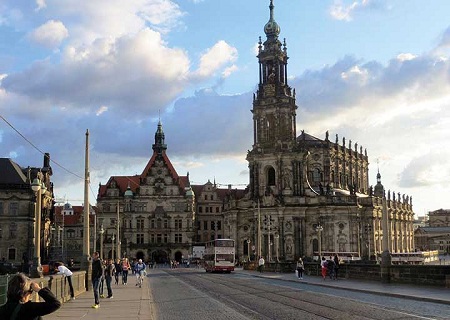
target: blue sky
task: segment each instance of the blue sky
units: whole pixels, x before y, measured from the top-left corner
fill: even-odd
[[[244,185],[248,183],[246,153],[252,144],[251,100],[258,80],[258,64],[255,50],[259,36],[264,37],[263,27],[269,18],[269,0],[128,0],[101,0],[81,2],[77,0],[4,0],[0,5],[0,114],[44,152],[50,152],[52,159],[70,171],[82,176],[84,163],[84,133],[87,128],[91,133],[91,180],[94,198],[99,183],[105,183],[110,176],[140,174],[151,155],[157,121],[160,113],[168,147],[168,154],[179,174],[184,176],[189,170],[192,183],[201,184],[214,179],[221,184]],[[327,130],[368,149],[370,164],[370,184],[376,184],[377,160],[386,189],[412,195],[415,212],[420,215],[439,208],[450,208],[450,200],[442,195],[450,180],[449,148],[450,100],[450,19],[450,2],[445,0],[423,1],[419,0],[289,1],[275,0],[275,19],[281,27],[280,39],[286,38],[289,58],[288,70],[290,84],[297,90],[297,128],[323,139]],[[42,164],[42,155],[28,144],[4,122],[0,122],[0,156],[12,158],[22,166],[38,166]],[[56,196],[75,203],[83,196],[83,181],[53,163]]]

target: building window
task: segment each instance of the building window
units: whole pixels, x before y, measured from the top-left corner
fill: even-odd
[[[201,213],[203,212],[203,207],[201,206],[198,207],[198,212]]]
[[[220,207],[216,207],[216,213],[220,213]]]
[[[139,233],[137,234],[136,235],[136,243],[139,244],[144,244],[144,234]]]
[[[215,240],[215,236],[216,235],[212,234],[210,236],[210,241],[211,241]]]
[[[162,234],[157,234],[157,238],[155,239],[157,239],[157,243],[162,243]]]
[[[3,202],[0,202],[0,215],[4,214],[3,213]]]
[[[167,229],[168,227],[168,221],[166,218],[164,221],[164,228]]]
[[[209,213],[209,207],[205,207],[205,213]]]
[[[9,209],[9,214],[12,215],[17,216],[18,214],[19,208],[19,204],[16,202],[12,202],[11,204],[10,202]]]
[[[207,195],[204,195],[204,200],[207,200]]]
[[[0,227],[0,239],[2,239],[3,235],[2,236],[3,230],[1,226]]]
[[[180,219],[176,219],[175,222],[175,229],[178,230],[182,229],[182,220]]]
[[[115,226],[116,224],[116,219],[110,219],[110,226]]]
[[[204,225],[203,228],[204,226],[203,230],[208,230],[208,222],[206,221],[204,221]]]
[[[143,230],[144,228],[144,219],[141,218],[136,220],[137,226],[137,230]]]
[[[166,234],[164,234],[164,243],[168,243],[168,235]]]
[[[153,218],[151,221],[151,228],[154,229],[155,227],[155,221]]]
[[[152,234],[150,236],[150,241],[151,243],[155,243],[155,236],[156,235]]]
[[[175,243],[182,243],[182,234],[175,234]]]
[[[211,195],[210,198],[210,200],[214,200],[214,195]]]
[[[274,186],[275,184],[276,179],[275,178],[275,169],[271,167],[270,167],[267,172],[267,182],[268,186]]]
[[[217,221],[217,230],[221,230],[221,221]]]
[[[17,224],[15,223],[11,223],[9,226],[9,239],[16,239],[17,237]]]
[[[157,219],[157,228],[160,229],[161,229],[162,225],[162,223],[161,219]]]
[[[211,230],[215,230],[215,224],[216,226],[215,221],[211,221],[211,225],[210,223],[211,227]]]
[[[16,260],[16,249],[14,248],[9,248],[8,251],[8,260]]]
[[[75,238],[75,231],[71,229],[69,229],[68,231],[67,229],[66,236],[68,238]]]

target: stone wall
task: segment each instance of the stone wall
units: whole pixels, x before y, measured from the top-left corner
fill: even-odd
[[[390,269],[390,277],[391,283],[399,283],[437,286],[450,288],[450,265],[392,265]],[[377,281],[381,281],[381,270],[380,265],[374,264],[341,264],[338,273],[339,277],[350,279],[360,279]],[[297,264],[293,262],[281,262],[279,263],[266,263],[264,270],[270,272],[294,272]],[[305,275],[319,276],[321,272],[319,263],[309,262],[305,262]],[[258,263],[252,262],[253,263],[244,265],[244,268],[248,270],[256,270]]]
[[[69,286],[67,281],[64,276],[60,275],[50,275],[43,278],[35,278],[31,280],[38,282],[41,287],[49,287],[50,289],[61,302],[65,302],[70,300],[70,295]],[[85,279],[86,271],[78,271],[73,273],[72,278],[72,282],[74,290],[75,296],[77,296],[82,293],[86,291],[85,284]],[[37,301],[39,295],[33,294],[32,301]]]

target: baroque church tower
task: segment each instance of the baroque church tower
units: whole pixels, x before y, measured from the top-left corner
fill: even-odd
[[[250,164],[250,188],[253,197],[258,197],[265,193],[270,192],[277,194],[283,188],[290,188],[290,186],[283,186],[279,172],[283,172],[283,155],[290,152],[294,147],[296,139],[296,115],[295,92],[288,84],[287,62],[288,60],[286,42],[281,43],[278,37],[280,33],[280,27],[274,19],[274,8],[273,1],[270,1],[270,18],[264,28],[267,39],[263,42],[259,39],[259,50],[258,54],[259,66],[259,81],[257,93],[254,95],[252,111],[253,115],[254,141],[252,151],[246,156]]]

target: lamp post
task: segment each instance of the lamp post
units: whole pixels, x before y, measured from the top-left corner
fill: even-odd
[[[247,239],[247,243],[248,253],[248,260],[250,263],[250,246],[251,240],[249,239]]]
[[[30,272],[30,276],[34,278],[39,278],[43,277],[43,272],[40,259],[40,240],[41,218],[41,211],[42,201],[41,197],[42,195],[43,187],[45,187],[38,178],[35,178],[31,184],[31,188],[34,192],[36,197],[35,208],[34,212],[35,216],[35,235],[34,233],[35,243],[34,242],[35,247],[34,249],[33,266]]]
[[[322,247],[321,234],[323,230],[323,228],[321,224],[319,223],[316,227],[315,229],[318,234],[318,238],[319,254],[319,262],[320,262],[322,255]]]
[[[103,238],[104,232],[103,223],[100,228],[100,232],[99,230],[100,236],[100,258],[103,259]]]
[[[112,248],[111,257],[114,261],[115,260],[114,255],[114,248],[115,234],[113,234],[111,240],[112,238]]]

